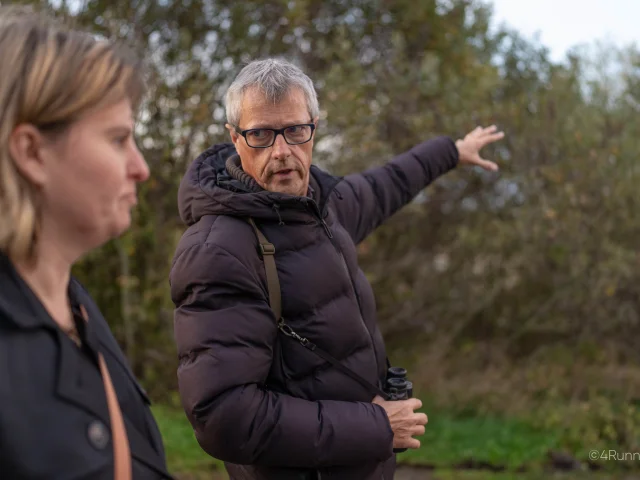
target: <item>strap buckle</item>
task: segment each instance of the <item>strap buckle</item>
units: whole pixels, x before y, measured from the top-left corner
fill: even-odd
[[[262,255],[275,255],[275,247],[273,244],[269,243],[265,243],[265,244],[261,243],[260,246],[260,251]]]

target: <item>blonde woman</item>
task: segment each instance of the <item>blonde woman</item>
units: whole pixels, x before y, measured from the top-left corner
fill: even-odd
[[[0,477],[11,479],[168,479],[161,437],[149,409],[149,401],[133,375],[106,322],[87,292],[70,275],[71,266],[84,254],[126,231],[130,224],[130,212],[136,203],[136,184],[147,179],[150,172],[133,139],[133,114],[144,89],[138,63],[113,45],[86,34],[68,30],[35,14],[0,6],[0,252]]]

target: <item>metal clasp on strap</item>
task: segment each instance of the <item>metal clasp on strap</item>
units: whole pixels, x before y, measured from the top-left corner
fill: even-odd
[[[270,243],[264,244],[260,243],[260,250],[263,256],[264,255],[274,255],[275,253],[275,247],[274,245]]]
[[[278,321],[278,327],[286,336],[294,338],[300,342],[304,346],[306,346],[310,343],[308,339],[297,334],[290,326],[286,324],[282,316]]]

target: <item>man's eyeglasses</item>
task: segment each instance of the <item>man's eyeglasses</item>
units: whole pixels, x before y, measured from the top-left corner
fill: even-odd
[[[311,140],[316,124],[310,123],[308,124],[301,124],[285,127],[281,129],[260,128],[244,130],[240,130],[238,126],[234,125],[233,126],[237,133],[241,135],[245,138],[247,145],[253,148],[268,148],[273,145],[278,134],[281,134],[287,143],[291,145],[297,145],[306,143]]]

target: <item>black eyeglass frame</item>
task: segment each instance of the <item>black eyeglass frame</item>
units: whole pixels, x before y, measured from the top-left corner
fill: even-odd
[[[309,142],[313,137],[314,132],[316,127],[315,123],[307,123],[305,124],[301,124],[291,125],[284,127],[280,129],[266,128],[256,128],[244,130],[240,130],[237,125],[232,125],[237,133],[244,137],[245,141],[249,147],[254,148],[268,148],[272,147],[275,142],[278,135],[282,135],[286,143],[290,145],[301,145]],[[255,146],[251,145],[247,139],[246,135],[250,132],[255,131],[259,131],[262,130],[274,132],[273,140],[271,144],[264,146]],[[294,143],[289,142],[284,134],[285,130],[293,127],[308,127],[311,129],[311,133],[308,139],[302,142]]]

